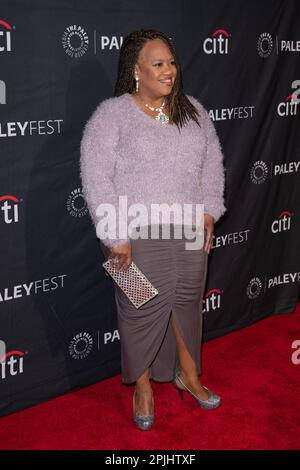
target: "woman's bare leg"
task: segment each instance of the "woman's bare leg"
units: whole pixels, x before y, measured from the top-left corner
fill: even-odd
[[[136,414],[144,416],[148,415],[153,414],[153,409],[152,390],[150,381],[149,376],[149,370],[147,369],[139,378],[136,382],[135,393],[135,406]]]
[[[202,385],[199,381],[196,365],[186,347],[182,337],[177,326],[173,315],[171,316],[171,322],[175,337],[177,345],[179,357],[180,365],[180,375],[183,381],[191,390],[195,394],[202,400],[208,400],[209,396],[208,392],[204,389]]]

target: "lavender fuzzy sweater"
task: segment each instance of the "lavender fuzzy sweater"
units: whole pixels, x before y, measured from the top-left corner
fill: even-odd
[[[176,125],[164,125],[144,113],[135,102],[130,94],[126,93],[120,96],[106,99],[100,103],[85,126],[81,146],[80,171],[84,195],[93,222],[96,228],[99,218],[95,212],[100,203],[110,203],[115,206],[117,217],[124,217],[118,212],[119,196],[127,195],[128,205],[135,203],[144,203],[150,209],[151,203],[166,204],[181,203],[204,204],[204,212],[210,214],[217,221],[226,210],[224,203],[225,172],[222,151],[215,127],[206,110],[200,102],[190,95],[186,95],[198,110],[201,128],[192,120],[183,126],[180,133]],[[118,237],[118,233],[105,238],[97,226],[97,236],[110,248],[129,239],[128,236]]]

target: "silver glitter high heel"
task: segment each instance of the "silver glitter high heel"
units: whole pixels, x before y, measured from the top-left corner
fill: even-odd
[[[152,397],[153,414],[147,415],[146,416],[140,415],[136,415],[135,408],[135,399],[136,391],[134,391],[133,398],[133,420],[137,428],[141,430],[150,430],[154,422],[154,411],[153,394]]]
[[[209,397],[207,400],[202,400],[193,393],[185,384],[182,380],[178,372],[176,372],[173,379],[173,383],[174,387],[178,390],[181,399],[183,399],[183,392],[186,391],[190,393],[197,401],[200,407],[204,409],[214,409],[220,406],[221,404],[221,397],[217,395],[211,391],[206,387],[202,385],[205,390],[207,390]]]

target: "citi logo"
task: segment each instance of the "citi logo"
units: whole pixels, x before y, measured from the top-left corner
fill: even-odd
[[[213,310],[220,308],[221,300],[221,295],[222,291],[219,289],[212,289],[204,296],[203,303],[203,313],[207,313]]]
[[[291,93],[293,94],[288,95],[283,102],[279,103],[278,107],[277,108],[277,112],[280,117],[291,116],[295,116],[297,113],[298,102],[300,102],[296,98],[295,93]]]
[[[282,211],[272,223],[271,225],[271,229],[272,233],[277,233],[285,231],[290,230],[291,226],[291,219],[293,214],[291,212],[287,211]]]
[[[24,352],[16,350],[11,351],[6,353],[0,358],[0,378],[4,380],[9,376],[14,376],[23,373],[24,369]],[[2,340],[1,343],[5,343]]]
[[[12,26],[3,20],[0,19],[0,53],[3,52],[11,52],[11,36]],[[3,30],[2,26],[3,27],[5,28]]]
[[[203,49],[206,54],[228,54],[228,48],[229,38],[231,37],[229,33],[223,29],[218,29],[213,32],[212,37],[209,37],[204,40],[203,45]]]
[[[0,80],[0,104],[6,104],[6,86],[4,81]]]
[[[4,223],[8,224],[13,223],[17,223],[19,220],[19,214],[18,210],[19,204],[21,200],[14,196],[8,195],[3,195],[5,196],[0,196],[0,199],[1,211],[3,211],[3,215]]]

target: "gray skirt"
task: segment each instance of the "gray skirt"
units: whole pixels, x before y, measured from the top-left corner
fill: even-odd
[[[158,289],[159,294],[137,310],[122,291],[115,283],[115,295],[118,317],[118,325],[121,343],[122,381],[127,384],[135,382],[148,368],[152,379],[156,381],[168,381],[172,380],[178,357],[176,343],[170,319],[172,314],[187,349],[196,364],[198,373],[201,373],[201,362],[202,322],[203,318],[202,309],[202,304],[207,272],[208,255],[203,248],[194,250],[187,250],[185,243],[192,241],[184,235],[180,238],[175,238],[174,224],[170,224],[170,239],[163,238],[161,231],[159,238],[152,238],[131,240],[132,250],[132,259],[149,280]],[[150,235],[150,227],[144,227]]]

